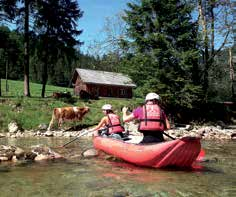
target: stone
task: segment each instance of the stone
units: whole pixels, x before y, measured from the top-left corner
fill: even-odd
[[[217,126],[220,126],[221,128],[222,129],[226,127],[226,124],[222,121],[217,121]]]
[[[39,123],[38,129],[41,131],[46,131],[48,127],[48,125],[44,123],[40,124]]]
[[[52,131],[46,131],[44,135],[47,137],[53,137],[54,136]]]
[[[0,161],[8,161],[8,157],[4,156],[6,157],[3,156],[0,156]]]
[[[186,125],[185,129],[188,131],[192,130],[193,128],[193,126],[191,125]]]
[[[17,137],[23,137],[23,133],[19,131],[17,131],[15,135]]]
[[[236,140],[236,133],[232,133],[231,135],[231,139],[234,140]]]
[[[41,154],[37,155],[34,159],[36,161],[48,160],[50,158],[46,155]]]
[[[27,152],[25,158],[27,160],[32,160],[33,161],[37,155],[36,153],[31,152]]]
[[[48,160],[57,159],[64,158],[61,155],[55,152],[48,147],[44,145],[38,145],[36,146],[32,146],[32,151],[30,151],[36,155],[37,156],[33,159],[37,161],[44,160]]]
[[[2,138],[6,137],[6,135],[2,133],[0,133],[0,138]]]
[[[19,159],[24,159],[25,155],[25,151],[22,149],[18,147],[16,147],[15,154],[16,158]]]
[[[13,163],[14,162],[17,162],[18,160],[15,154],[12,158]]]
[[[65,132],[64,135],[64,137],[72,137],[71,133],[69,132]]]
[[[89,149],[85,151],[82,153],[83,158],[84,157],[93,157],[98,156],[98,151],[95,149]]]
[[[16,133],[19,129],[19,128],[16,122],[14,121],[10,122],[8,125],[8,129],[9,133]]]
[[[53,136],[58,137],[62,137],[63,136],[63,132],[61,131],[56,131],[58,132],[54,132]]]

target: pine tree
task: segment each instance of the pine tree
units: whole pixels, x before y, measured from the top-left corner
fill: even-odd
[[[39,64],[43,65],[41,70],[43,87],[42,88],[42,97],[44,97],[45,89],[48,77],[48,69],[56,62],[59,57],[65,56],[65,53],[71,54],[71,49],[74,53],[75,49],[73,47],[77,44],[82,44],[75,38],[83,31],[77,30],[77,20],[83,15],[76,0],[53,0],[55,1],[47,0],[0,0],[0,19],[10,22],[15,20],[19,29],[24,29],[24,96],[30,96],[29,79],[29,67],[30,53],[33,54],[32,50],[30,51],[30,35],[32,29],[37,37],[37,44],[38,60],[40,60]]]
[[[22,22],[22,18],[24,22],[23,28],[24,26],[24,95],[30,97],[29,75],[29,22],[30,12],[30,8],[35,1],[33,0],[1,0],[0,3],[0,20],[1,18],[3,19],[10,22],[16,19],[16,17],[20,17],[17,19]]]
[[[34,29],[37,34],[40,41],[40,49],[42,65],[42,89],[41,96],[44,97],[45,93],[46,84],[48,79],[48,71],[52,70],[53,65],[61,58],[65,58],[64,62],[68,62],[65,57],[69,57],[69,54],[75,53],[74,46],[82,44],[75,38],[83,32],[81,30],[77,30],[77,23],[79,18],[82,17],[83,12],[80,9],[77,1],[73,0],[55,0],[53,1],[39,1],[37,5],[37,12],[35,12],[35,24]]]
[[[186,4],[179,0],[140,0],[139,3],[129,3],[124,19],[128,25],[129,40],[123,42],[124,46],[129,49],[124,64],[127,68],[123,69],[131,76],[138,86],[138,94],[143,96],[148,92],[153,91],[161,94],[163,99],[173,104],[188,107],[192,107],[192,105],[198,98],[201,89],[199,86],[198,66],[197,33],[197,24],[192,22],[191,13],[192,9]]]

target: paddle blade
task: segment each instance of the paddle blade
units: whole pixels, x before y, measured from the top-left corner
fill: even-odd
[[[83,136],[91,132],[90,130],[86,130],[86,131],[81,133],[74,139],[70,141],[63,145],[62,144],[62,148],[73,142]]]
[[[201,149],[201,150],[197,158],[196,159],[197,163],[198,162],[204,161],[203,160],[205,156],[205,152],[204,149]]]

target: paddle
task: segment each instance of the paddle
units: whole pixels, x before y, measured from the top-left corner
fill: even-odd
[[[62,146],[60,147],[62,148],[73,142],[79,138],[91,132],[92,131],[88,130],[86,131],[81,133],[74,139],[68,142]]]
[[[163,131],[163,134],[170,138],[170,139],[174,140],[177,139],[169,135]]]
[[[196,161],[200,162],[203,161],[204,156],[205,158],[205,153],[204,149],[201,149],[201,150],[197,158],[196,157]],[[177,139],[169,135],[163,131],[163,134],[170,138],[170,139],[174,140]]]

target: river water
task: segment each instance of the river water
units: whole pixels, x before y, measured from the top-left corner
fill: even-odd
[[[54,151],[61,153],[67,160],[48,162],[26,162],[13,164],[11,163],[0,163],[0,185],[1,189],[0,194],[1,197],[41,196],[45,197],[52,196],[63,197],[67,196],[76,197],[147,197],[187,197],[194,196],[215,197],[236,196],[236,142],[228,141],[223,143],[215,142],[203,141],[202,146],[206,153],[206,157],[207,161],[201,163],[198,169],[192,170],[163,169],[141,168],[115,159],[111,157],[82,158],[80,155],[85,150],[92,147],[92,141],[84,138],[72,143],[65,148],[58,147],[68,141],[68,139],[43,138],[39,139],[23,139],[0,139],[0,144],[16,145],[23,148],[27,148],[31,145],[44,144],[52,147]]]

